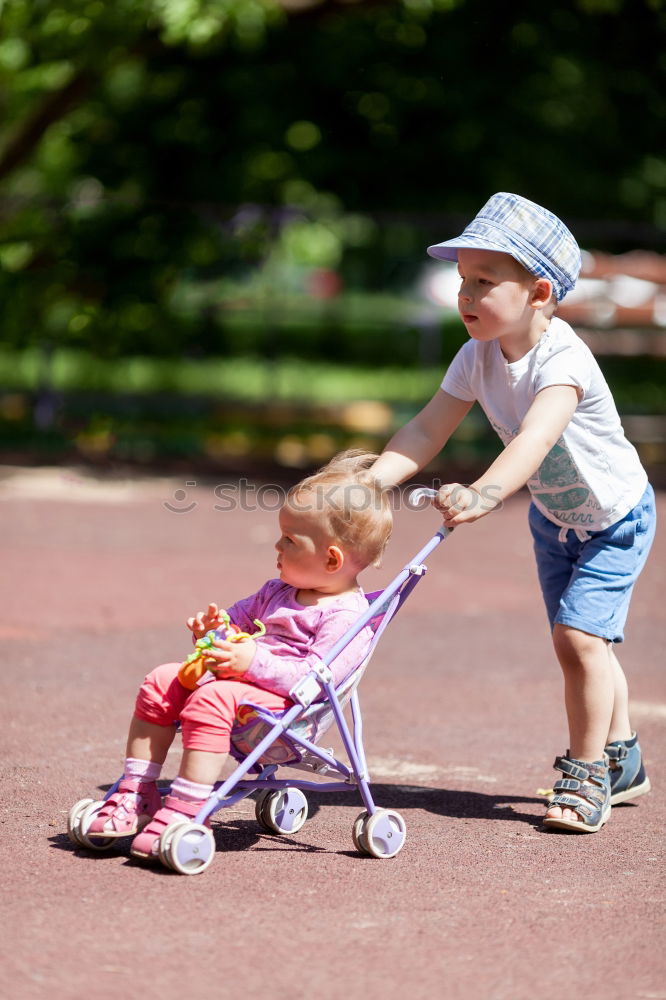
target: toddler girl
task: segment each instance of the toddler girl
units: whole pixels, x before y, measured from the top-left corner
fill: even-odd
[[[280,712],[293,705],[288,692],[323,657],[368,607],[356,576],[370,564],[378,565],[393,525],[389,500],[368,471],[378,456],[355,451],[340,454],[316,474],[305,479],[291,489],[279,514],[280,536],[276,544],[278,578],[267,581],[258,592],[227,609],[230,620],[244,631],[253,631],[255,618],[267,628],[264,635],[235,642],[218,639],[206,653],[206,666],[216,676],[190,691],[177,679],[181,663],[166,663],[148,674],[139,691],[129,732],[124,771],[119,787],[98,812],[86,833],[93,838],[134,837],[130,853],[141,858],[154,858],[162,831],[177,819],[192,820],[212,791],[230,747],[230,735],[238,706],[244,701]],[[366,626],[331,664],[334,683],[339,684],[362,659],[373,634]],[[163,804],[156,783],[180,721],[184,748],[179,772]],[[199,612],[186,623],[196,639],[224,624],[224,611],[212,602],[205,612]]]

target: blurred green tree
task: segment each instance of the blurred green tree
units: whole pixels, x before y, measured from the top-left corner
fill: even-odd
[[[360,3],[295,0],[5,0],[0,3],[0,293],[3,299],[3,341],[17,345],[32,341],[83,346],[104,357],[127,353],[224,352],[229,346],[214,302],[234,280],[251,275],[270,315],[271,301],[286,288],[291,268],[341,272],[348,286],[399,288],[413,278],[426,242],[442,238],[442,223],[459,224],[495,189],[516,190],[543,202],[570,221],[587,220],[586,237],[611,250],[651,241],[666,219],[664,3],[660,0],[568,0],[542,8],[527,0],[491,5],[479,0],[390,0]],[[182,309],[188,285],[214,284],[196,309]],[[634,225],[629,234],[612,222]]]

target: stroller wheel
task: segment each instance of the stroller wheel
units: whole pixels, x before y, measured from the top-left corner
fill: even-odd
[[[365,810],[357,818],[354,823],[352,831],[352,836],[355,847],[359,853],[366,855],[370,853],[368,849],[363,835],[364,827],[369,815]]]
[[[255,812],[258,821],[261,827],[268,832],[281,834],[292,834],[298,832],[306,822],[308,815],[308,804],[305,795],[298,788],[287,788],[278,790],[270,790],[263,793],[257,802]]]
[[[78,843],[86,849],[102,852],[107,850],[115,845],[115,838],[88,837],[87,833],[92,821],[105,804],[105,800],[94,801],[90,800],[88,804],[79,814],[78,821],[75,826]]]
[[[215,841],[211,829],[202,825],[188,822],[182,822],[163,831],[160,841],[160,856],[162,860],[166,858],[170,867],[180,874],[187,875],[193,875],[200,874],[208,868],[214,859],[215,851]]]
[[[93,803],[93,799],[88,797],[77,801],[71,808],[68,815],[67,824],[67,832],[69,839],[75,846],[80,847],[86,846],[79,836],[81,817],[86,808]]]
[[[170,851],[173,835],[177,827],[188,821],[183,819],[179,819],[171,823],[167,828],[163,830],[158,843],[158,855],[163,865],[167,868],[172,868],[170,857]]]
[[[264,810],[268,797],[273,793],[269,790],[260,792],[255,802],[255,817],[258,823],[263,830],[270,833],[274,833],[273,827],[269,825],[264,815]]]
[[[394,810],[378,809],[375,813],[364,819],[361,815],[357,820],[354,829],[354,841],[359,849],[375,858],[384,859],[396,856],[404,845],[406,837],[406,824],[400,813]]]

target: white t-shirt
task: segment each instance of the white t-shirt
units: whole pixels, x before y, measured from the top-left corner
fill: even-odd
[[[506,362],[498,341],[483,343],[471,340],[464,345],[454,358],[442,382],[442,390],[465,401],[477,400],[505,446],[516,436],[523,419],[539,391],[552,385],[572,385],[579,391],[579,403],[562,436],[527,483],[535,505],[549,520],[561,526],[592,531],[603,530],[623,518],[639,501],[647,485],[647,477],[634,447],[626,438],[610,390],[592,353],[566,322],[554,317],[537,345],[521,359],[512,363]]]

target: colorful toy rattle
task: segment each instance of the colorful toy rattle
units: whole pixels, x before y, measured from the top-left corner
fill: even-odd
[[[251,634],[242,630],[230,621],[229,615],[224,611],[220,611],[219,615],[223,620],[223,624],[216,629],[210,631],[204,636],[196,641],[194,651],[181,665],[178,675],[179,682],[189,690],[194,690],[202,676],[206,673],[208,668],[204,664],[207,657],[207,652],[213,645],[215,639],[225,639],[231,642],[240,642],[250,638],[255,638],[266,634],[266,629],[262,622],[256,619],[252,621],[257,627],[257,631]]]

